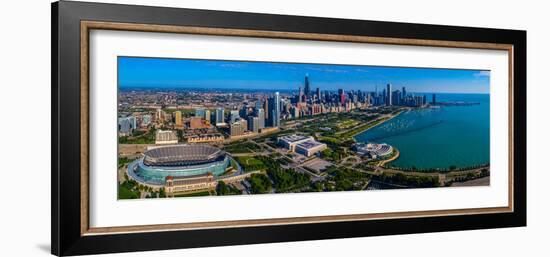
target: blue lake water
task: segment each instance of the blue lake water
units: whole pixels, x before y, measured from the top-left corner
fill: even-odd
[[[423,169],[434,168],[448,168],[452,165],[459,167],[465,167],[482,164],[489,163],[490,157],[490,107],[488,94],[436,94],[437,102],[454,102],[459,101],[480,103],[479,105],[461,106],[441,106],[441,108],[429,108],[412,110],[401,114],[393,119],[360,134],[354,138],[359,142],[366,142],[387,143],[397,148],[400,152],[400,157],[389,165],[399,167],[414,167]],[[431,99],[430,93],[427,98]]]

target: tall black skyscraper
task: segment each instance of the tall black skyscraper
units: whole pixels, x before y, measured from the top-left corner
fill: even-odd
[[[270,110],[272,109],[270,109],[268,101],[266,101],[268,100],[264,101],[264,109],[265,117],[266,121],[268,121],[270,116]]]
[[[331,102],[331,95],[329,91],[325,90],[324,93],[325,98],[325,102]]]
[[[436,94],[432,94],[432,104],[435,104],[436,102]]]
[[[316,96],[318,101],[321,101],[321,92],[319,87],[317,87],[316,90]]]
[[[391,106],[392,104],[392,89],[391,91],[392,86],[391,84],[387,84],[386,93],[386,104],[387,106]]]
[[[406,88],[404,87],[402,87],[402,97],[405,98],[406,96]]]
[[[304,92],[306,96],[307,97],[311,96],[311,90],[309,81],[308,74],[306,74],[305,79]]]

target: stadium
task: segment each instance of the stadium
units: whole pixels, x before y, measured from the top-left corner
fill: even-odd
[[[228,155],[220,149],[205,145],[177,145],[175,146],[168,146],[151,149],[145,152],[143,157],[131,163],[128,167],[128,175],[134,179],[142,183],[161,186],[165,184],[166,177],[178,177],[180,178],[211,174],[216,177],[222,175],[226,170],[230,163]]]

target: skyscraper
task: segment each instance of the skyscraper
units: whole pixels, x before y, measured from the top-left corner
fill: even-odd
[[[293,106],[291,109],[291,114],[293,118],[299,118],[300,116],[300,112],[299,108]]]
[[[258,117],[258,128],[261,129],[265,128],[265,115],[263,107],[255,110],[255,116]]]
[[[127,117],[129,118],[132,125],[132,128],[135,129],[137,128],[137,121],[136,117],[133,116],[129,116],[131,117]]]
[[[407,94],[406,92],[406,88],[404,87],[402,87],[402,98],[406,98]]]
[[[219,108],[217,109],[216,110],[216,124],[223,124],[224,122],[224,110],[223,108]]]
[[[196,110],[195,108],[195,116],[198,117],[204,117],[205,115],[205,109],[201,108],[197,108]]]
[[[235,110],[231,110],[230,113],[230,123],[234,123],[240,116],[239,115],[239,111]]]
[[[291,103],[289,101],[285,101],[284,103],[283,101],[283,113],[287,114],[291,112],[290,111]]]
[[[152,120],[152,116],[150,115],[143,115],[142,118],[140,125],[140,126],[145,127],[146,127],[150,124]]]
[[[211,115],[210,110],[205,110],[204,115],[204,117],[205,121],[210,122],[211,120]]]
[[[371,93],[367,94],[366,100],[365,100],[367,105],[372,105],[371,94],[369,94]]]
[[[316,97],[318,101],[321,101],[321,92],[319,87],[317,87],[316,90]]]
[[[184,126],[183,125],[182,112],[181,111],[178,111],[174,112],[175,117],[175,121],[176,127],[180,128]]]
[[[282,103],[283,102],[280,96],[279,92],[275,92],[274,99],[275,106],[272,108],[277,111],[274,112],[272,111],[275,117],[272,117],[273,120],[276,125],[276,127],[280,127],[280,123],[281,113],[283,109],[282,106],[283,106]]]
[[[249,116],[247,126],[248,124],[248,130],[257,133],[259,130],[259,117]]]
[[[296,102],[301,103],[303,100],[304,95],[302,87],[300,85],[299,90],[298,101]]]
[[[305,83],[304,87],[306,98],[310,98],[309,97],[311,94],[311,90],[309,81],[308,74],[306,74],[305,79]]]
[[[264,102],[265,119],[268,120],[269,120],[270,112],[269,104],[267,100],[265,101]]]
[[[246,119],[248,118],[249,110],[248,106],[244,105],[239,112],[239,114],[241,118]]]
[[[162,121],[163,119],[163,115],[164,117],[162,109],[158,108],[160,109],[157,109],[156,118],[158,121]]]
[[[346,96],[344,90],[342,89],[338,89],[339,101],[341,105],[344,105],[346,100]]]
[[[397,90],[396,89],[393,93],[392,91],[392,101],[391,101],[393,105],[397,105],[397,106],[401,105],[401,100],[402,96],[401,95],[401,91]]]
[[[254,108],[256,109],[263,108],[262,103],[262,102],[259,98],[255,103]]]
[[[247,129],[247,121],[243,119],[238,118],[238,119],[231,123],[230,126],[230,135],[233,136],[239,136],[243,134]]]
[[[273,127],[279,127],[280,125],[280,116],[281,112],[280,103],[281,102],[279,92],[275,92],[274,96],[268,100],[269,104],[268,103],[271,114],[269,117],[269,124]]]
[[[425,97],[421,96],[414,96],[414,106],[419,107],[423,105],[423,101],[425,100]]]
[[[392,86],[391,84],[387,84],[386,89],[386,104],[387,106],[391,106],[392,104],[392,98],[391,96],[392,92],[391,90]]]
[[[436,104],[436,94],[432,94],[432,104]]]
[[[121,118],[118,118],[118,121],[119,135],[127,136],[131,134],[134,129],[136,129],[136,121],[135,117],[131,116],[127,117]]]

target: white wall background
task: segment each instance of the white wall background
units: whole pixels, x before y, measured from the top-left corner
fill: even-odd
[[[246,255],[277,256],[340,256],[344,254],[354,256],[481,256],[508,255],[544,256],[548,254],[547,242],[550,225],[550,172],[547,167],[547,148],[549,144],[548,99],[550,88],[547,83],[550,36],[547,25],[550,21],[548,14],[549,6],[543,1],[485,1],[465,0],[455,1],[419,0],[412,1],[402,0],[357,1],[347,0],[332,1],[306,0],[249,1],[245,0],[220,1],[194,0],[186,1],[106,0],[102,2],[148,4],[206,9],[361,19],[485,27],[523,29],[528,31],[528,219],[528,228],[521,228],[423,234],[285,243],[178,250],[121,254],[117,256],[239,256]],[[0,231],[0,256],[45,256],[49,254],[50,234],[50,70],[50,0],[29,0],[24,1],[11,1],[4,3],[0,20],[2,36],[0,42],[0,149],[2,165],[0,169],[1,186]],[[29,180],[20,181],[23,176]]]

